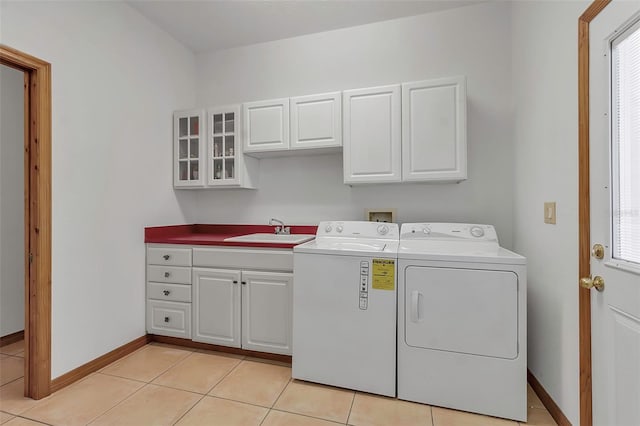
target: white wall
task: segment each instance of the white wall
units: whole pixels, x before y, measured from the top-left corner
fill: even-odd
[[[591,2],[576,1],[533,2],[513,2],[513,75],[515,111],[515,153],[514,248],[528,258],[528,316],[529,368],[574,425],[579,423],[578,271],[578,190],[577,39],[578,18]],[[543,205],[545,201],[557,201],[557,225],[543,224]]]
[[[24,329],[24,225],[24,117],[24,73],[0,64],[0,336],[4,336]]]
[[[184,223],[184,208],[188,208],[192,193],[174,193],[172,186],[172,110],[195,105],[195,60],[194,55],[123,2],[2,2],[2,42],[52,63],[53,128],[52,319],[52,377],[56,377],[145,334],[145,256],[142,228],[151,225]]]
[[[410,184],[351,187],[343,185],[341,155],[261,159],[260,190],[215,190],[198,192],[199,207],[193,221],[207,223],[266,223],[270,217],[278,217],[290,224],[314,224],[323,219],[363,220],[366,207],[397,207],[397,221],[465,221],[496,224],[502,244],[509,247],[512,241],[512,183],[510,6],[506,3],[488,3],[475,6],[344,29],[199,55],[197,59],[198,105],[206,107],[247,101],[389,84],[455,75],[466,75],[468,79],[468,127],[469,179],[459,184]]]

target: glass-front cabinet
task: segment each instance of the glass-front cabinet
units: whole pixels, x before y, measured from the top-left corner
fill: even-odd
[[[174,113],[174,188],[257,188],[259,160],[244,156],[242,138],[241,105],[233,105],[224,107],[216,107],[206,110],[196,110],[178,111]]]
[[[204,137],[205,133],[204,110],[189,110],[187,111],[178,111],[174,113],[174,187],[202,187],[205,183],[204,169],[205,145]]]
[[[208,140],[208,165],[209,169],[207,185],[235,185],[239,184],[239,171],[241,171],[242,151],[238,149],[238,144],[242,143],[239,134],[239,130],[240,106],[232,106],[228,107],[213,108],[208,111],[208,122],[210,130]]]
[[[256,159],[245,157],[243,153],[241,111],[241,105],[208,108],[207,114],[208,136],[207,169],[207,187],[256,188],[259,163]]]

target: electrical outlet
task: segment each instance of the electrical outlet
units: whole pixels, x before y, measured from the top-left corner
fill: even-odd
[[[556,224],[556,202],[545,202],[544,205],[544,223],[551,224]]]

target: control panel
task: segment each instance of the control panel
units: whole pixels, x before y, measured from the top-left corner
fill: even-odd
[[[392,223],[386,223],[362,221],[325,221],[319,223],[317,230],[316,237],[330,236],[341,237],[366,238],[399,240],[399,225]]]
[[[359,294],[359,309],[364,310],[368,309],[368,299],[369,277],[369,270],[370,270],[368,261],[361,261],[360,266],[360,271]]]
[[[498,242],[498,238],[495,229],[492,225],[453,223],[404,223],[401,228],[401,240],[465,240]]]

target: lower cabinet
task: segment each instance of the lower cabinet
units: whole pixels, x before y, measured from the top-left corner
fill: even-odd
[[[193,330],[192,337],[194,341],[242,348],[250,350],[290,355],[292,351],[292,295],[293,273],[246,271],[227,269],[193,268]]]
[[[154,334],[183,338],[191,338],[191,303],[168,302],[157,300],[147,300],[147,331]]]

